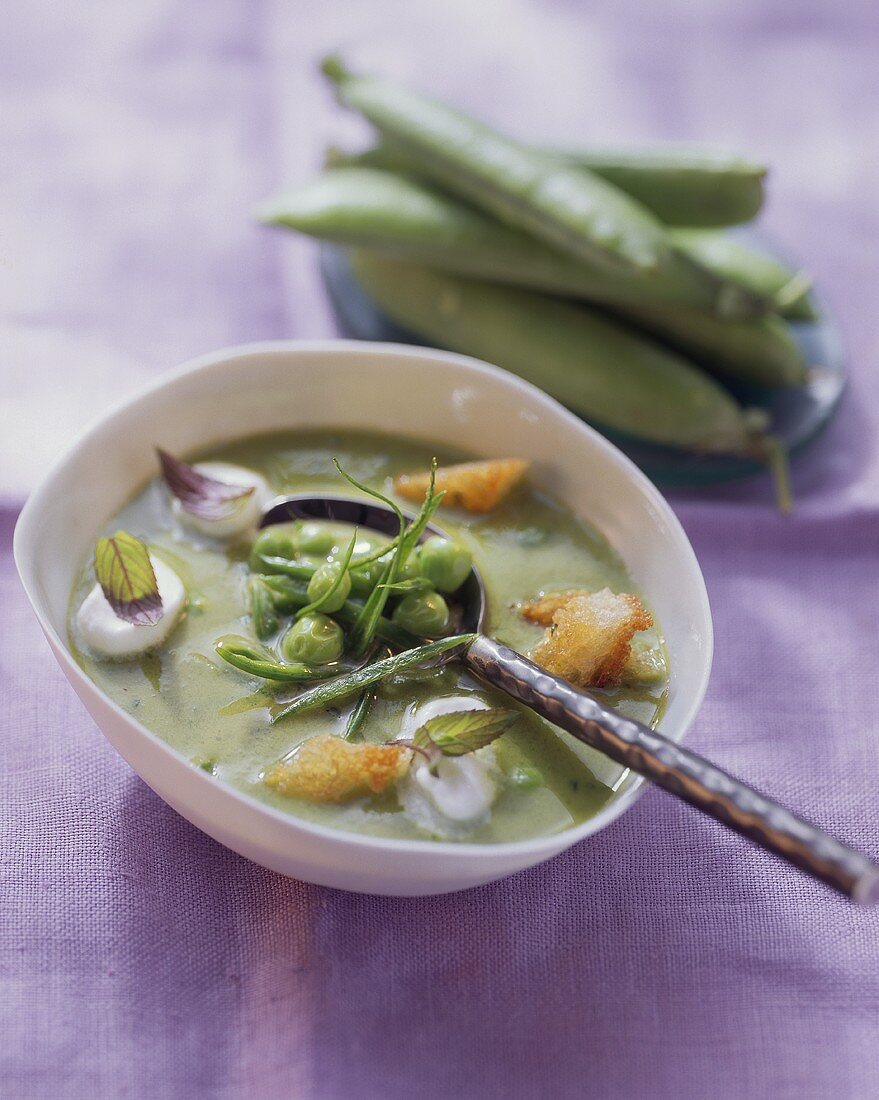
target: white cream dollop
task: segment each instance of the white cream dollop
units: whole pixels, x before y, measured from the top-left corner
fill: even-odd
[[[208,519],[188,512],[177,498],[172,498],[172,509],[178,520],[191,530],[216,539],[228,539],[244,533],[256,527],[261,517],[263,508],[270,495],[267,483],[260,474],[244,467],[222,462],[204,462],[195,464],[193,468],[200,474],[231,485],[254,488],[254,493],[240,501],[229,516],[221,519]]]
[[[441,835],[452,835],[462,829],[471,829],[484,822],[497,794],[496,767],[493,751],[488,747],[477,752],[458,757],[443,757],[436,765],[436,776],[432,772],[428,762],[420,757],[413,764],[407,777],[408,793],[402,797],[403,806],[419,824]]]
[[[155,556],[150,556],[163,606],[163,614],[156,624],[135,625],[118,617],[104,595],[100,585],[96,584],[83,601],[78,610],[76,620],[81,639],[96,656],[117,659],[123,659],[141,655],[157,647],[165,641],[179,621],[186,605],[186,590],[178,574]]]
[[[453,838],[465,834],[488,820],[490,809],[498,794],[500,774],[496,761],[494,747],[490,745],[473,753],[457,757],[443,757],[437,763],[432,774],[429,762],[422,756],[416,754],[406,776],[398,785],[398,794],[405,813],[421,828],[435,836]],[[420,706],[407,724],[416,727],[436,714],[463,709],[485,709],[488,704],[474,696],[434,700]],[[410,736],[413,731],[404,731],[403,736]]]

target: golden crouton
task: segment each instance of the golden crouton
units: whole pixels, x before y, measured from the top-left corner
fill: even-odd
[[[399,745],[379,745],[363,743],[350,743],[336,736],[325,734],[308,738],[297,750],[289,761],[278,762],[265,776],[264,783],[283,795],[297,797],[313,802],[338,803],[371,793],[381,793],[403,776],[411,758],[411,750]]]
[[[580,687],[597,687],[610,686],[620,681],[630,654],[632,638],[636,632],[648,629],[653,625],[653,619],[635,594],[615,594],[606,588],[588,595],[575,595],[554,612],[551,625],[533,653],[534,660],[548,671]]]
[[[505,459],[492,461],[466,463],[438,468],[436,472],[436,489],[445,491],[442,506],[461,508],[472,513],[483,513],[493,510],[523,480],[529,465],[527,461],[516,459]],[[395,490],[406,499],[415,502],[422,501],[429,485],[429,473],[402,475],[395,480]]]
[[[624,683],[645,685],[656,684],[666,679],[668,672],[665,656],[659,643],[655,640],[651,642],[648,638],[635,637],[631,643],[631,650],[624,669],[623,677]]]
[[[544,626],[551,626],[554,614],[576,597],[592,595],[590,591],[579,589],[568,591],[553,595],[543,595],[531,601],[527,601],[519,606],[519,612],[524,618],[533,623]]]

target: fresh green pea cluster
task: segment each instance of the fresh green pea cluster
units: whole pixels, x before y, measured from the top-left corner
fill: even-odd
[[[258,640],[273,641],[282,662],[321,667],[339,662],[347,650],[347,633],[387,569],[392,550],[377,556],[368,549],[358,554],[353,548],[347,556],[340,550],[338,527],[321,521],[297,521],[268,528],[255,536],[248,559],[252,572],[249,583],[251,621]],[[459,590],[470,573],[473,561],[469,550],[459,542],[433,535],[412,549],[399,572],[395,589],[388,594],[388,613],[382,616],[376,633],[399,648],[447,634],[454,621],[447,597]]]

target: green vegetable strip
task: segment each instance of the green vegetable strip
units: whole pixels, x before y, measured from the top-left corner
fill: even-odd
[[[302,608],[296,613],[296,618],[299,619],[312,612],[320,609],[337,591],[341,584],[350,564],[357,537],[356,527],[354,533],[344,556],[341,568],[336,579],[328,590],[316,600]]]
[[[367,719],[372,709],[376,699],[376,691],[375,687],[369,687],[362,694],[355,705],[349,716],[344,736],[346,740],[352,740]]]
[[[417,543],[429,520],[441,501],[444,493],[437,494],[435,490],[435,479],[437,462],[435,456],[432,460],[428,487],[420,510],[414,521],[401,531],[398,537],[398,544],[389,568],[385,572],[369,599],[376,597],[371,619],[367,619],[363,634],[367,640],[363,648],[366,648],[376,629],[376,617],[380,616],[403,568],[409,555]]]
[[[333,461],[336,468],[340,475],[354,487],[369,496],[380,501],[388,506],[396,515],[402,532],[406,523],[405,517],[397,504],[390,498],[381,493],[381,492],[362,483],[357,480],[343,469],[338,460],[334,457]]]
[[[339,474],[352,485],[369,496],[386,504],[393,510],[397,517],[399,525],[396,548],[393,556],[383,572],[379,583],[370,594],[360,614],[354,624],[349,641],[351,650],[355,657],[360,656],[366,652],[375,634],[377,625],[389,597],[389,592],[386,586],[395,582],[402,563],[402,555],[405,545],[404,534],[407,528],[405,516],[395,502],[377,490],[373,489],[358,481],[343,469],[337,459],[333,460]]]
[[[669,235],[676,248],[719,276],[738,283],[769,300],[773,308],[790,320],[815,320],[817,316],[814,304],[809,295],[812,280],[805,272],[796,270],[754,245],[726,232],[716,230],[682,229],[669,229]]]
[[[411,649],[374,663],[354,672],[340,676],[326,684],[320,685],[306,691],[273,717],[273,723],[285,717],[327,706],[363,688],[376,683],[388,677],[415,667],[460,647],[468,645],[477,637],[471,633],[453,636]]]
[[[379,582],[369,595],[353,626],[350,637],[350,647],[354,657],[364,654],[376,632],[377,625],[389,595],[388,584],[393,583],[391,579],[395,574],[401,544],[398,544],[397,550],[384,569]]]
[[[404,565],[409,553],[414,549],[445,494],[445,489],[437,493],[435,488],[437,465],[436,457],[432,457],[428,486],[424,500],[417,516],[403,536],[405,547],[405,553],[401,565]]]
[[[225,661],[244,672],[265,679],[282,682],[307,682],[328,678],[336,673],[335,669],[318,669],[299,663],[285,664],[271,660],[251,646],[246,640],[220,639],[215,646],[216,652]]]
[[[431,488],[420,513],[413,521],[409,531],[414,533],[414,538],[410,540],[409,553],[413,549],[437,508],[445,495],[445,489],[435,494],[432,481]],[[401,536],[399,535],[366,557],[359,559],[352,567],[353,572],[381,558],[392,551],[399,545]],[[401,569],[405,566],[406,557],[401,561]],[[435,478],[435,459],[434,462],[434,473]]]

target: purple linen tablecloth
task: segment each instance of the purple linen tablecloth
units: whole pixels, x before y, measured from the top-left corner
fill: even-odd
[[[704,568],[717,622],[717,655],[709,695],[690,739],[694,746],[879,857],[876,785],[879,768],[879,503],[876,248],[879,225],[879,16],[873,3],[745,0],[575,3],[571,0],[393,0],[302,5],[244,1],[50,4],[8,0],[0,40],[0,368],[2,373],[0,741],[0,1095],[11,1098],[178,1097],[668,1098],[871,1098],[879,1095],[879,922],[654,790],[608,831],[547,864],[486,888],[438,899],[396,900],[350,895],[280,878],[222,849],[163,805],[105,743],[54,666],[18,585],[9,552],[15,515],[30,485],[86,418],[183,358],[236,341],[333,333],[309,244],[255,227],[252,206],[286,179],[302,179],[318,165],[323,142],[360,133],[334,109],[313,68],[321,52],[340,44],[366,63],[421,82],[526,135],[558,140],[708,139],[761,154],[774,164],[766,228],[811,268],[840,318],[851,354],[851,393],[837,421],[796,471],[797,514],[781,521],[762,482],[674,500]]]

